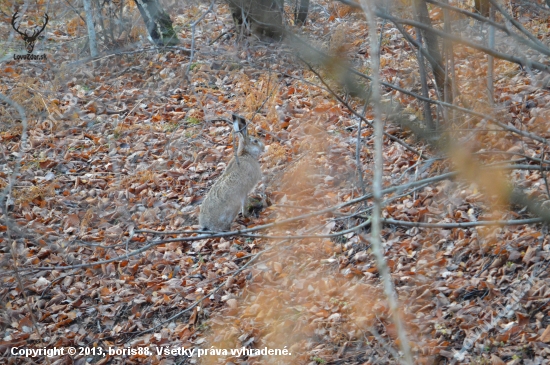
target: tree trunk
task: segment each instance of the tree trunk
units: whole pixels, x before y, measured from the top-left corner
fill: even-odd
[[[421,31],[428,53],[432,57],[428,59],[431,65],[433,72],[437,88],[441,96],[441,99],[447,102],[451,102],[449,95],[445,95],[445,82],[446,82],[444,62],[439,49],[438,38],[433,32],[422,30]],[[418,21],[422,22],[428,26],[433,27],[428,12],[426,0],[413,0],[413,4],[415,15]]]
[[[309,0],[296,0],[295,13],[295,24],[298,25],[304,25],[305,22],[308,14],[309,6]]]
[[[475,0],[475,5],[474,3],[475,9],[479,14],[480,14],[485,17],[489,17],[490,8],[490,4],[489,0]]]
[[[93,19],[92,9],[90,0],[84,0],[83,3],[85,12],[86,22],[88,34],[90,53],[91,57],[96,58],[98,55],[96,36]]]
[[[282,39],[284,34],[283,25],[283,0],[227,0],[233,16],[238,33],[241,33],[243,24],[248,25],[251,31],[262,39],[266,37],[278,40]]]
[[[173,28],[171,19],[168,14],[164,11],[158,0],[134,0],[145,23],[149,35],[154,43],[159,46],[170,45],[175,45],[179,43],[176,33]]]

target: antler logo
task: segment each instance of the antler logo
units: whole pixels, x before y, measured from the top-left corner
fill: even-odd
[[[32,35],[27,34],[27,31],[23,32],[19,31],[15,24],[18,16],[18,11],[13,15],[11,23],[15,31],[21,35],[25,43],[26,50],[29,54],[33,52],[35,42],[37,38],[42,32],[45,28],[49,18],[47,14],[44,15],[45,20],[43,26],[38,30],[33,31]]]

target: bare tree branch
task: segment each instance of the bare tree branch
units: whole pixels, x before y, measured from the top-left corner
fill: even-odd
[[[412,365],[413,363],[408,337],[399,308],[397,297],[391,275],[385,259],[381,239],[381,232],[382,226],[381,221],[383,197],[382,189],[383,169],[383,144],[384,128],[382,120],[382,116],[380,86],[380,66],[378,45],[377,38],[377,24],[374,16],[373,3],[366,0],[361,0],[362,9],[366,16],[369,29],[369,41],[371,49],[371,63],[372,73],[371,98],[374,111],[374,160],[375,164],[374,171],[374,176],[372,184],[373,188],[373,196],[374,206],[372,218],[370,241],[372,245],[374,254],[376,258],[377,266],[388,302],[393,321],[396,327],[399,340],[399,344],[403,354],[403,357],[400,362]]]

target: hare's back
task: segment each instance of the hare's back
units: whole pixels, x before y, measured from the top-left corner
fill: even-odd
[[[199,225],[210,230],[219,231],[229,230],[232,222],[245,202],[248,195],[261,178],[261,169],[258,161],[250,155],[240,155],[238,160],[232,159],[224,172],[211,188],[202,204],[199,216]]]
[[[228,182],[229,181],[220,179],[212,186],[201,206],[199,217],[199,224],[204,228],[215,231],[224,231],[229,229],[241,206],[241,201],[238,197],[238,194],[233,193],[224,182]]]
[[[243,155],[238,157],[238,162],[234,159],[231,160],[224,174],[227,175],[227,179],[232,181],[235,187],[235,191],[243,192],[241,194],[247,195],[251,191],[261,178],[262,174],[260,164],[256,159],[249,155]]]

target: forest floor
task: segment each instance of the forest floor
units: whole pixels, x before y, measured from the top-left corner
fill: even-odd
[[[194,57],[190,62],[191,24],[204,14],[209,5],[190,2],[171,14],[181,42],[178,50],[133,52],[147,45],[136,39],[145,32],[134,8],[132,21],[139,26],[127,35],[137,40],[125,54],[107,56],[94,63],[77,52],[86,44],[68,42],[86,29],[74,13],[61,22],[51,11],[45,47],[47,61],[5,61],[0,64],[0,92],[26,110],[26,131],[16,109],[0,100],[0,189],[8,193],[0,218],[0,362],[67,364],[392,364],[401,361],[400,343],[371,249],[369,224],[374,141],[372,128],[360,122],[350,109],[362,112],[363,104],[339,86],[337,73],[328,65],[312,64],[313,73],[289,44],[262,43],[250,37],[238,42],[230,31],[233,22],[225,5],[219,4],[196,25]],[[545,364],[550,362],[550,283],[547,269],[550,256],[547,228],[539,224],[512,224],[534,216],[520,206],[510,206],[500,194],[501,181],[507,181],[544,200],[548,199],[545,173],[527,168],[497,170],[498,165],[529,164],[548,153],[543,144],[504,130],[482,118],[455,114],[446,133],[469,157],[451,156],[455,151],[430,145],[385,115],[385,131],[395,138],[384,138],[384,188],[401,187],[385,194],[383,217],[397,222],[383,224],[383,248],[416,364]],[[457,45],[454,51],[457,84],[461,94],[458,105],[494,115],[504,124],[549,138],[550,95],[544,75],[526,71],[507,61],[495,60],[495,108],[488,106],[486,89],[487,65],[485,54]],[[233,154],[231,112],[248,118],[251,133],[264,141],[267,148],[260,160],[264,176],[251,197],[248,217],[239,216],[231,229],[251,232],[197,239],[199,204]],[[370,51],[365,16],[338,3],[316,1],[306,26],[298,30],[311,48],[320,50],[366,74],[370,73]],[[381,23],[381,80],[418,93],[422,92],[416,54],[390,22]],[[412,123],[423,124],[422,104],[410,95],[383,86],[382,104],[400,106],[400,115]],[[71,348],[77,349],[76,355],[28,358],[11,352],[15,349]],[[548,35],[547,22],[530,12],[522,22],[532,33]],[[459,18],[465,36],[482,44],[484,31]],[[244,348],[284,351],[281,355],[230,353]],[[0,39],[9,39],[9,19],[0,25]],[[489,220],[503,221],[498,225],[458,225]],[[368,121],[375,118],[371,106],[364,111]],[[458,177],[445,174],[458,169]]]

